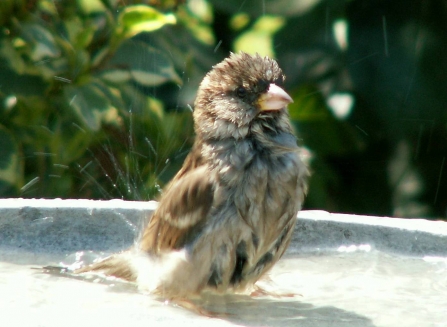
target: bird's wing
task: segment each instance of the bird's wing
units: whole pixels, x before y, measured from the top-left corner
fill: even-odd
[[[201,165],[188,157],[183,167],[176,176],[164,192],[161,198],[158,206],[143,234],[139,247],[146,252],[158,253],[159,251],[173,249],[179,249],[192,240],[200,231],[212,206],[214,193],[212,180],[206,165]]]

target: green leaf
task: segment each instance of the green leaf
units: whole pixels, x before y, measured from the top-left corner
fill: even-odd
[[[98,79],[93,80],[93,84],[99,91],[103,93],[110,103],[113,109],[109,110],[105,116],[104,114],[103,121],[112,124],[120,122],[120,118],[117,115],[117,110],[125,107],[124,101],[122,97],[122,92],[116,88],[113,87],[104,83]]]
[[[19,159],[19,147],[15,139],[12,134],[5,127],[0,125],[0,195],[5,194],[12,189],[17,189],[20,184],[22,180],[22,165]]]
[[[79,17],[74,17],[70,19],[65,21],[64,22],[65,28],[68,38],[70,45],[78,49],[83,49],[87,47],[92,42],[95,32],[97,28],[94,24],[90,23],[86,23],[82,21]]]
[[[22,36],[24,40],[31,44],[32,48],[31,54],[31,58],[35,63],[46,58],[56,58],[60,56],[61,52],[56,43],[55,39],[51,33],[51,32],[46,29],[40,25],[36,23],[24,23],[22,26]]]
[[[104,47],[100,49],[100,50],[93,54],[92,55],[91,67],[96,67],[100,65],[104,59],[106,59],[110,52],[110,47],[108,46],[104,46]]]
[[[125,83],[131,80],[132,78],[130,71],[119,69],[108,69],[110,70],[105,70],[101,75],[102,79],[108,82],[119,84]]]
[[[102,122],[112,120],[117,117],[117,111],[110,101],[100,88],[95,83],[91,82],[80,86],[75,86],[69,85],[64,88],[64,95],[67,102],[81,121],[92,131],[99,131]]]
[[[78,5],[82,13],[87,14],[85,15],[101,13],[105,11],[106,11],[106,7],[103,4],[101,0],[76,0],[78,1]]]
[[[198,0],[202,3],[198,4],[193,4],[190,1],[189,5],[180,7],[176,11],[176,17],[178,21],[182,26],[186,27],[193,36],[202,42],[208,45],[215,45],[216,43],[214,33],[211,26],[213,19],[213,13],[212,8],[210,4],[203,0]]]
[[[132,37],[142,32],[152,32],[159,29],[167,24],[176,24],[176,17],[172,14],[164,14],[149,6],[143,5],[135,5],[126,7],[119,16],[119,24],[121,28],[121,33],[123,37],[128,38]]]
[[[102,72],[101,77],[110,82],[120,83],[127,82],[129,78],[144,86],[156,86],[169,81],[173,81],[180,84],[181,80],[175,71],[171,60],[160,51],[142,42],[129,40],[123,43],[109,62],[108,69]]]
[[[238,37],[235,41],[234,46],[235,52],[239,52],[242,51],[254,54],[254,53],[258,53],[272,57],[274,57],[273,37],[275,33],[283,27],[285,23],[285,19],[281,17],[269,16],[261,16],[255,23],[252,28]]]

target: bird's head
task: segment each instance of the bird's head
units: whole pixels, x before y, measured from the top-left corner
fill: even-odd
[[[195,103],[194,115],[197,135],[206,135],[216,138],[232,137],[237,139],[246,136],[252,123],[257,119],[264,119],[269,116],[276,116],[287,115],[284,109],[289,103],[293,102],[291,97],[280,87],[284,80],[284,75],[275,60],[257,55],[251,55],[242,52],[238,54],[232,54],[222,62],[214,66],[212,70],[207,74],[200,85]]]

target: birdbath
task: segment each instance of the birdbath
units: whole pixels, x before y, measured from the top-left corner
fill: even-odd
[[[103,201],[80,200],[0,199],[0,320],[4,326],[79,326],[83,325],[118,326],[226,326],[447,326],[447,223],[439,221],[333,214],[322,211],[303,211],[299,213],[296,227],[291,244],[286,254],[260,283],[266,289],[275,294],[292,294],[296,296],[267,296],[254,298],[244,295],[205,295],[201,303],[205,308],[218,314],[215,318],[205,317],[156,299],[139,291],[135,285],[110,278],[87,278],[45,271],[42,266],[67,264],[90,257],[102,256],[125,249],[131,246],[157,204],[153,202]]]

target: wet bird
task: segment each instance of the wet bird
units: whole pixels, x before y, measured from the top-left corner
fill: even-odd
[[[168,299],[179,299],[192,297],[208,290],[219,292],[242,292],[253,289],[254,285],[283,255],[291,239],[295,224],[297,213],[300,209],[306,192],[307,169],[302,161],[290,121],[287,106],[293,100],[280,86],[284,80],[284,76],[276,61],[267,57],[240,53],[233,54],[212,68],[200,84],[194,106],[195,142],[181,169],[165,189],[159,201],[159,205],[133,248],[80,269],[76,273],[96,271],[134,281],[151,292]]]

